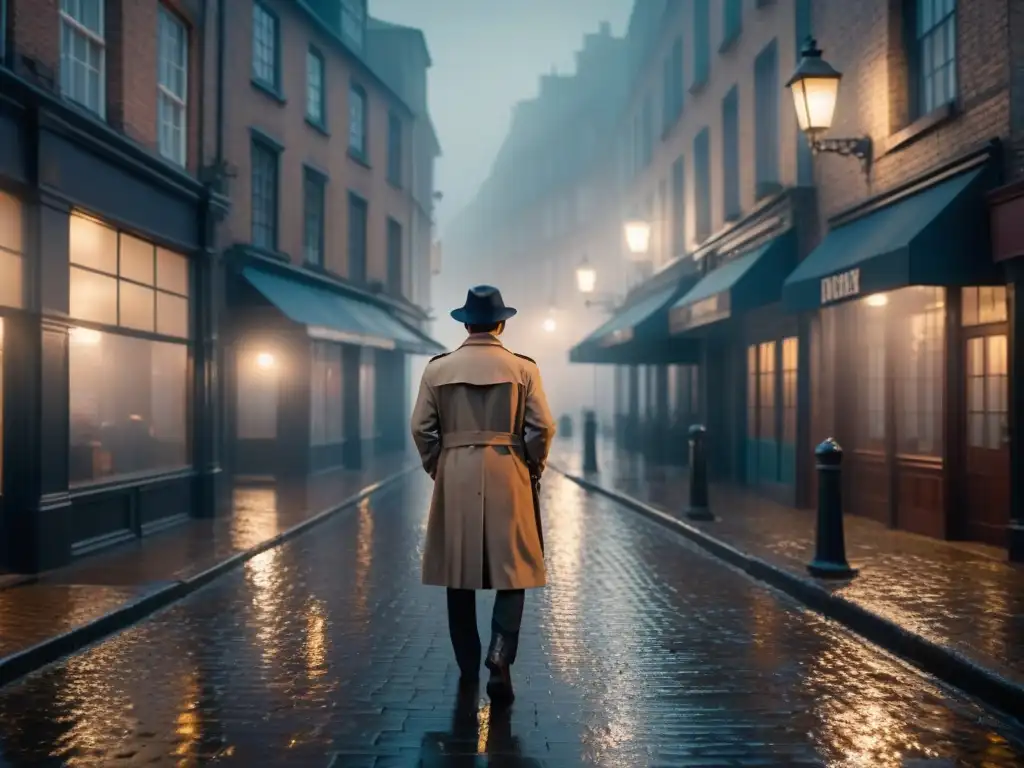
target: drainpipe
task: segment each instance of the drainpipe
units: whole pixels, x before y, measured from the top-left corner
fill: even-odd
[[[223,170],[224,154],[224,91],[226,34],[225,27],[226,21],[225,0],[217,0],[217,48],[216,95],[217,102],[216,107],[215,163],[218,170]]]

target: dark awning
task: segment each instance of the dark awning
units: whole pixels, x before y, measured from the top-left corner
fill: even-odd
[[[679,345],[668,344],[668,309],[679,294],[692,286],[696,278],[689,261],[652,278],[649,285],[643,286],[608,320],[570,350],[570,361],[577,363],[599,363],[622,364],[689,362],[691,358],[696,359],[696,350],[685,349]]]
[[[432,355],[445,351],[444,347],[418,330],[400,320],[381,307],[323,288],[305,283],[253,267],[247,267],[242,270],[243,277],[265,298],[291,320],[305,327],[309,337],[316,339],[416,354]]]
[[[982,168],[959,174],[901,199],[830,231],[823,241],[786,279],[783,289],[783,304],[792,311],[805,311],[846,300],[914,285],[951,286],[990,283],[998,279],[989,256],[987,218],[983,193],[986,171]]]
[[[796,260],[796,239],[794,229],[785,233],[719,267],[708,274],[671,307],[669,316],[672,333],[680,333],[728,318],[734,313],[741,313],[779,301],[783,279]]]

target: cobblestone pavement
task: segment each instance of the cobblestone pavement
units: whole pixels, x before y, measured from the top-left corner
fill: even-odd
[[[1023,729],[995,717],[695,549],[685,541],[554,474],[545,480],[543,490],[551,587],[529,594],[516,678],[519,696],[509,717],[492,715],[483,695],[471,701],[467,713],[454,707],[456,670],[447,638],[443,591],[419,585],[418,568],[430,481],[418,474],[234,571],[151,619],[67,660],[0,690],[0,766],[238,765],[243,766],[555,766],[854,766],[967,765],[1000,767],[1024,764]]]
[[[1024,685],[1024,566],[1006,562],[1004,551],[978,545],[940,541],[889,528],[865,517],[847,514],[844,525],[848,560],[861,571],[853,582],[833,587],[835,593],[928,639],[950,647],[979,664]],[[756,496],[737,487],[712,486],[709,503],[717,518],[714,522],[695,522],[684,517],[688,501],[688,470],[678,467],[647,467],[640,457],[617,451],[607,442],[599,450],[601,473],[589,479],[645,502],[743,551],[764,559],[802,577],[807,577],[806,566],[814,555],[815,512],[795,509]],[[559,441],[551,463],[572,474],[581,474],[579,441]]]

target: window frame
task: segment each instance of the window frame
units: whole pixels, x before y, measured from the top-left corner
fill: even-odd
[[[389,109],[388,116],[388,153],[386,174],[388,183],[400,190],[403,185],[403,163],[404,159],[403,144],[405,135],[404,124],[397,112]],[[397,131],[393,132],[397,126]]]
[[[303,171],[303,260],[305,264],[321,268],[325,267],[326,255],[325,251],[326,235],[327,190],[328,180],[324,173],[305,165]],[[319,195],[317,240],[315,244],[317,251],[317,258],[310,259],[310,192],[315,186]]]
[[[366,4],[363,0],[340,0],[340,30],[342,39],[348,45],[348,40],[356,44],[348,46],[354,49],[356,53],[362,55],[365,48],[366,23],[368,14]],[[346,26],[347,19],[358,28],[359,34],[357,38],[352,36]]]
[[[722,174],[723,214],[725,221],[737,221],[742,215],[742,192],[740,186],[741,167],[740,156],[740,101],[738,83],[731,87],[722,100]]]
[[[695,0],[692,7],[693,13],[692,21],[693,37],[693,79],[690,87],[691,93],[700,90],[708,81],[710,77],[711,60],[710,41],[710,0]]]
[[[368,141],[369,125],[368,113],[369,109],[367,90],[357,82],[353,81],[349,85],[348,134],[348,153],[364,162],[368,161],[369,155]],[[353,111],[356,103],[361,104],[361,113],[358,121],[360,136],[360,146],[353,146],[353,133],[356,122],[353,118]]]
[[[780,111],[779,88],[780,77],[777,39],[773,39],[759,53],[754,62],[755,142],[755,199],[759,200],[781,187],[781,168],[779,147],[780,139]]]
[[[959,7],[957,0],[948,0],[950,8],[941,18],[932,20],[927,29],[922,29],[923,1],[931,4],[932,0],[904,0],[904,38],[908,56],[909,72],[911,120],[916,120],[957,101],[960,88],[958,30],[957,18]],[[948,34],[944,44],[948,47],[951,37],[953,53],[937,67],[931,62],[926,73],[925,52],[929,42]],[[926,84],[934,81],[940,71],[943,77],[952,77],[952,88],[943,101],[932,102]]]
[[[400,222],[389,215],[386,219],[386,236],[385,243],[387,267],[386,287],[390,294],[397,297],[405,296],[405,251],[403,239],[404,233],[404,228]]]
[[[279,246],[280,226],[280,203],[281,189],[280,158],[282,150],[280,146],[261,136],[255,134],[250,137],[250,241],[255,247],[268,251],[277,252]],[[255,181],[256,173],[255,155],[257,151],[266,152],[268,157],[273,157],[273,171],[274,175],[272,212],[271,217],[271,245],[257,243],[256,232],[256,214],[257,206],[255,205],[256,187]]]
[[[102,119],[106,119],[106,100],[107,96],[106,79],[107,74],[106,65],[107,44],[106,39],[106,12],[104,0],[97,0],[98,18],[101,32],[90,28],[66,10],[64,0],[62,0],[59,10],[61,24],[60,45],[60,83],[62,96],[83,108],[98,115]],[[91,44],[98,45],[100,52],[98,78],[98,103],[95,108],[74,94],[70,86],[71,79],[65,84],[65,77],[68,73],[69,62],[74,61],[80,65],[88,67],[88,63],[73,59],[65,49],[63,31],[66,27],[72,35],[84,37]]]
[[[350,190],[348,196],[347,221],[347,252],[346,273],[349,281],[358,284],[365,284],[368,279],[369,256],[368,249],[369,223],[369,203],[367,199]],[[362,215],[361,250],[359,263],[359,274],[354,273],[353,244],[354,239],[353,218],[353,212],[357,209],[361,209]]]
[[[710,132],[709,127],[705,126],[694,137],[695,227],[694,237],[697,244],[704,242],[711,235],[713,227],[713,215],[710,198],[712,186]]]
[[[327,113],[326,62],[323,54],[315,45],[308,45],[306,56],[306,96],[305,117],[307,121],[318,128],[326,127]],[[320,114],[314,116],[310,110],[314,102],[311,98],[311,90],[312,82],[310,77],[311,73],[310,65],[315,59],[319,80],[317,99],[315,103]]]
[[[281,31],[280,18],[270,7],[260,0],[253,0],[252,28],[250,38],[252,48],[250,65],[251,81],[258,86],[270,91],[275,94],[280,94],[281,86]],[[273,24],[273,44],[272,79],[268,80],[256,71],[256,11],[263,13]]]
[[[188,105],[190,67],[190,30],[186,23],[164,4],[160,3],[158,7],[159,28],[158,41],[158,147],[161,155],[166,159],[183,167],[187,165],[188,155],[189,110]],[[165,43],[164,24],[174,25],[182,34],[183,46],[182,79],[183,93],[179,95],[162,82],[165,63]],[[160,108],[165,100],[171,102],[172,106],[181,110],[182,120],[182,128],[177,147],[165,148],[163,142],[163,120],[160,114]],[[169,154],[169,150],[177,150],[181,157]],[[177,61],[172,64],[177,67]]]

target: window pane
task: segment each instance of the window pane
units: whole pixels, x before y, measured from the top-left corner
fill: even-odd
[[[161,292],[156,292],[156,332],[163,335],[174,336],[181,338],[189,338],[189,311],[188,300],[182,297]]]
[[[114,334],[73,329],[69,344],[70,482],[79,483],[129,474],[179,468],[188,463],[187,425],[188,348],[184,345],[157,342]]]
[[[70,267],[69,310],[70,316],[77,319],[113,325],[117,324],[117,282],[116,278],[99,274],[75,267]]]
[[[967,287],[962,289],[962,326],[972,326],[978,324],[979,310],[978,304],[979,300],[978,293],[979,289],[975,287]]]
[[[154,254],[155,248],[152,244],[123,233],[120,236],[120,276],[129,280],[153,286],[154,278]]]
[[[151,332],[155,330],[155,293],[153,289],[122,281],[119,286],[119,324],[124,327],[138,330]]]
[[[115,230],[91,219],[76,215],[72,215],[69,220],[69,258],[72,263],[92,268],[113,275],[117,275],[117,234]]]
[[[189,263],[187,257],[162,248],[157,248],[157,263],[156,284],[158,288],[185,296],[189,295]]]
[[[24,306],[24,268],[23,259],[20,255],[6,251],[0,249],[0,306],[20,308]]]
[[[0,191],[0,248],[19,253],[23,253],[23,218],[21,200],[12,196]]]
[[[274,439],[277,433],[278,373],[276,357],[270,352],[265,350],[249,349],[240,349],[237,358],[237,439]]]

